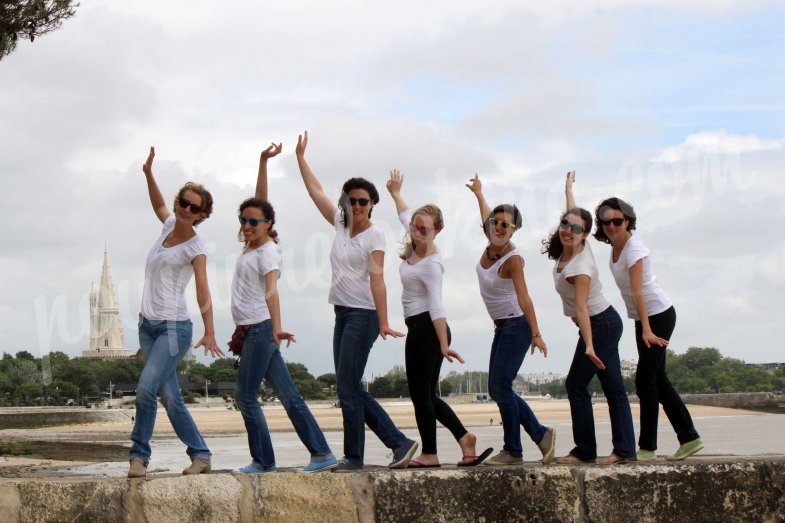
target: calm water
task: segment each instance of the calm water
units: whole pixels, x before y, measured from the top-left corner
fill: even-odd
[[[736,416],[694,417],[695,424],[707,447],[697,456],[704,456],[785,454],[785,414],[747,414]],[[232,470],[246,465],[251,462],[245,435],[209,437],[205,438],[213,454],[213,470]],[[176,439],[154,439],[152,443],[153,455],[148,469],[149,473],[179,473],[189,462],[184,446]],[[271,435],[276,453],[277,466],[283,469],[301,467],[309,461],[308,452],[293,432],[276,432]],[[111,477],[126,477],[128,462],[110,462],[71,467],[61,470],[70,474]],[[494,447],[496,452],[501,449],[503,433],[500,425],[466,427],[478,436],[478,453],[487,447]],[[460,458],[460,450],[448,430],[439,427],[437,432],[440,458],[443,464],[455,464]],[[387,457],[389,452],[372,432],[366,432],[366,465],[387,465],[391,458]],[[663,455],[672,454],[679,445],[667,420],[661,419],[660,424],[658,453]],[[564,455],[573,447],[570,422],[552,423],[557,432],[556,456]],[[608,455],[611,450],[610,424],[604,420],[596,419],[596,427],[599,455]],[[542,455],[522,430],[525,461],[538,461]],[[325,435],[335,454],[340,457],[342,453],[342,432],[329,430]],[[417,429],[404,429],[404,434],[419,442]]]

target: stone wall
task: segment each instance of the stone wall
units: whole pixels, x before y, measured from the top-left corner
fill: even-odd
[[[0,480],[0,521],[5,523],[85,521],[96,522],[161,522],[450,522],[454,521],[615,523],[620,522],[785,522],[785,457],[741,459],[695,458],[679,463],[663,461],[607,467],[593,465],[571,466],[527,464],[523,467],[457,469],[452,467],[426,471],[390,471],[381,468],[357,473],[326,473],[310,475],[287,472],[251,475],[220,472],[199,476],[159,475],[141,479]]]
[[[709,406],[742,409],[772,412],[781,412],[785,413],[785,409],[780,406],[780,401],[777,396],[770,392],[756,392],[754,393],[729,393],[707,394],[683,394],[682,398],[685,403],[690,404]]]

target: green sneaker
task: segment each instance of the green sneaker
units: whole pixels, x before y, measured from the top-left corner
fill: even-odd
[[[648,461],[657,459],[656,451],[652,451],[639,449],[637,452],[637,457],[638,461]]]
[[[673,460],[682,460],[698,452],[704,448],[704,444],[700,438],[697,438],[689,442],[682,444],[677,450],[671,458]]]

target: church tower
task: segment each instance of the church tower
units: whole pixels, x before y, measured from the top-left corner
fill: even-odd
[[[90,347],[88,351],[83,351],[82,356],[86,358],[103,359],[122,359],[134,356],[136,352],[124,349],[124,337],[122,323],[113,286],[107,252],[105,248],[100,286],[98,292],[92,284],[89,297],[90,307]]]

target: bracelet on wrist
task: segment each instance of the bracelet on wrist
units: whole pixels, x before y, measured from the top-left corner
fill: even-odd
[[[539,333],[535,334],[532,334],[533,339],[534,338],[539,337],[541,337],[541,334]]]

